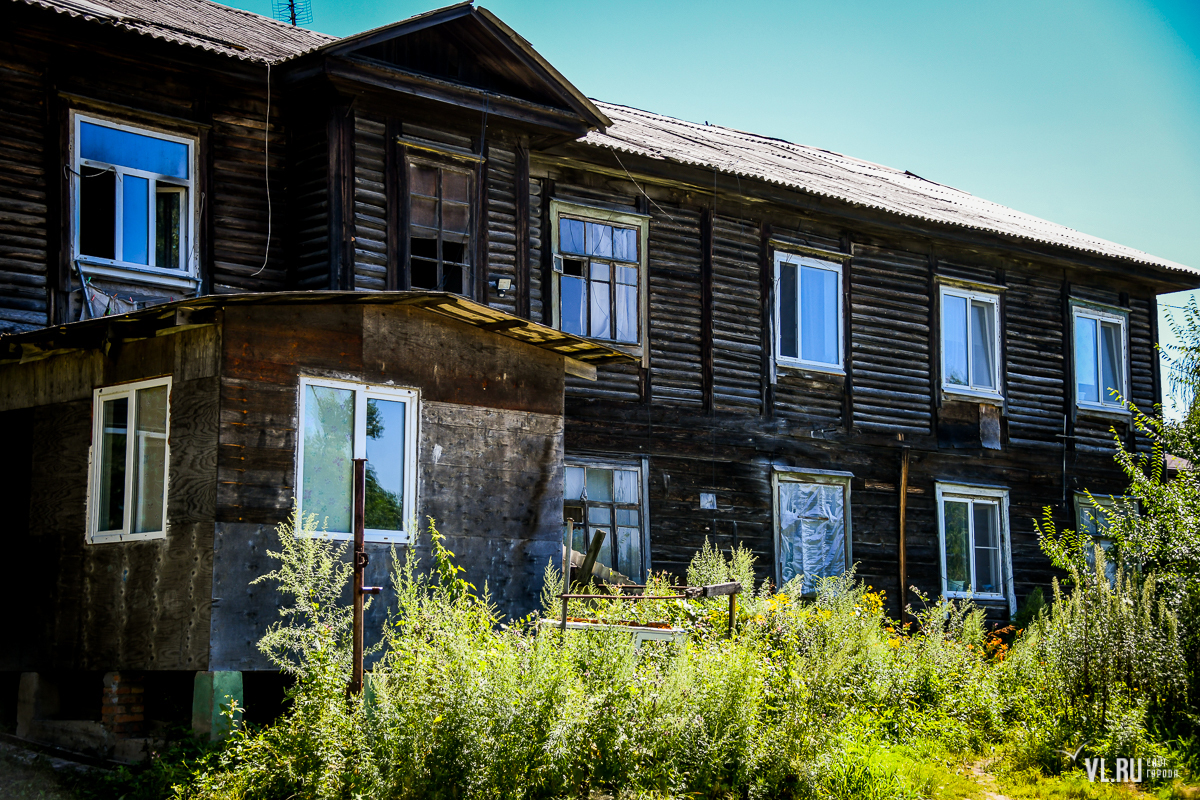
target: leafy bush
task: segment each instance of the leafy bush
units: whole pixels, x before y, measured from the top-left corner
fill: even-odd
[[[983,612],[968,603],[926,602],[904,626],[884,616],[884,597],[849,575],[819,581],[815,597],[802,597],[802,582],[752,591],[753,559],[744,549],[725,556],[707,543],[688,569],[689,584],[743,580],[737,636],[726,639],[727,599],[571,603],[570,614],[611,621],[669,622],[689,632],[685,640],[634,646],[630,634],[617,624],[563,634],[536,615],[503,626],[487,594],[468,584],[431,521],[432,569],[422,569],[411,549],[393,561],[395,598],[377,658],[362,696],[347,696],[349,636],[343,600],[350,577],[343,546],[313,532],[310,519],[301,538],[282,525],[278,568],[270,575],[290,602],[260,646],[297,679],[290,709],[276,724],[260,729],[239,728],[217,757],[176,793],[189,798],[586,798],[598,791],[629,798],[937,798],[947,771],[925,763],[917,769],[905,753],[979,754],[997,745],[1054,768],[1071,725],[1081,724],[1114,749],[1145,740],[1145,696],[1169,698],[1177,683],[1160,681],[1122,658],[1088,665],[1087,679],[1076,676],[1079,658],[1093,658],[1086,636],[1135,620],[1159,626],[1129,647],[1163,646],[1170,616],[1149,594],[1134,602],[1123,590],[1096,585],[1094,595],[1056,593],[1054,605],[1011,645],[985,630]],[[547,568],[546,615],[556,620],[562,576]],[[652,590],[673,595],[671,577],[652,576]],[[1030,730],[1051,732],[1039,738],[1024,735]]]

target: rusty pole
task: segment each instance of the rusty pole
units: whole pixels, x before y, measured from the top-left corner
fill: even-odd
[[[354,535],[353,558],[354,569],[353,576],[353,649],[352,675],[349,688],[351,694],[361,694],[363,683],[364,638],[363,626],[365,569],[368,559],[365,549],[365,458],[355,458],[353,462],[353,531]]]

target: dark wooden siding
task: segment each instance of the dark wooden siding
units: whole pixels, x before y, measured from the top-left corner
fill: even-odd
[[[858,245],[855,250],[851,271],[852,312],[851,316],[854,413],[854,425],[869,430],[921,433],[929,433],[931,416],[931,381],[929,268],[926,256]]]
[[[45,173],[46,90],[42,70],[4,47],[0,52],[0,80],[5,85],[0,97],[0,333],[31,329],[49,324],[47,313],[47,258],[48,246],[47,191]]]
[[[354,284],[355,290],[378,291],[387,290],[388,252],[387,227],[388,199],[386,193],[386,123],[384,119],[356,111],[354,139]]]
[[[329,145],[326,119],[319,114],[293,121],[291,125],[289,155],[289,186],[291,219],[288,228],[292,241],[289,253],[294,287],[302,289],[324,289],[330,287],[329,256],[329,209],[330,197],[329,174]]]
[[[211,148],[212,190],[211,207],[204,210],[212,216],[212,285],[214,293],[280,290],[286,287],[285,231],[289,217],[285,165],[285,144],[278,102],[272,103],[270,126],[267,122],[266,76],[264,68],[261,83],[258,87],[227,87],[215,94],[220,98],[212,112]],[[267,196],[267,165],[270,170],[270,208]],[[268,147],[264,132],[269,136],[269,162],[265,164]],[[268,227],[271,233],[268,252]]]
[[[759,225],[749,220],[716,214],[713,221],[712,313],[713,325],[713,405],[716,410],[755,413],[761,410],[762,384],[762,351],[761,334],[763,323],[760,283],[761,233]]]
[[[511,279],[513,288],[500,297],[494,287],[489,288],[489,304],[511,313],[517,313],[516,303],[517,291],[516,257],[517,253],[516,152],[505,146],[490,145],[488,149],[487,178],[487,252],[486,281],[493,282],[500,278]]]
[[[545,209],[544,195],[545,189],[541,180],[532,179],[528,182],[530,188],[528,218],[529,236],[529,254],[530,302],[531,320],[539,322],[547,322],[547,305],[549,301],[549,290],[543,281],[544,276],[543,269],[544,249],[550,246],[549,230],[543,230]]]
[[[1064,393],[1067,389],[1063,358],[1064,324],[1061,280],[1054,277],[1043,277],[1028,269],[1009,270],[1004,300],[1005,318],[1005,360],[1007,369],[1005,383],[1010,446],[1062,449],[1066,410]]]
[[[702,406],[701,323],[701,246],[700,213],[693,209],[674,207],[666,210],[655,207],[651,211],[649,234],[648,268],[650,325],[649,338],[652,394],[656,404]]]

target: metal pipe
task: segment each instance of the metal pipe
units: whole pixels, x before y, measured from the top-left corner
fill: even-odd
[[[365,569],[368,559],[365,549],[365,458],[355,458],[353,462],[353,530],[354,535],[353,556],[354,571],[353,576],[353,649],[352,674],[348,690],[352,694],[360,694],[363,688],[364,626],[363,618],[364,606],[364,583]]]

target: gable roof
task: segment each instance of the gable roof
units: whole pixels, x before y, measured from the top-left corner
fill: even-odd
[[[15,2],[45,9],[70,17],[106,25],[158,39],[244,60],[269,63],[287,59],[335,41],[336,37],[289,25],[261,15],[205,0],[13,0]]]
[[[614,123],[604,131],[593,131],[581,140],[585,144],[660,160],[701,167],[736,176],[757,179],[806,192],[923,220],[1002,234],[1114,258],[1123,259],[1199,276],[1197,269],[1080,232],[925,179],[914,174],[817,148],[719,126],[698,124],[624,106],[597,101],[600,108]]]

